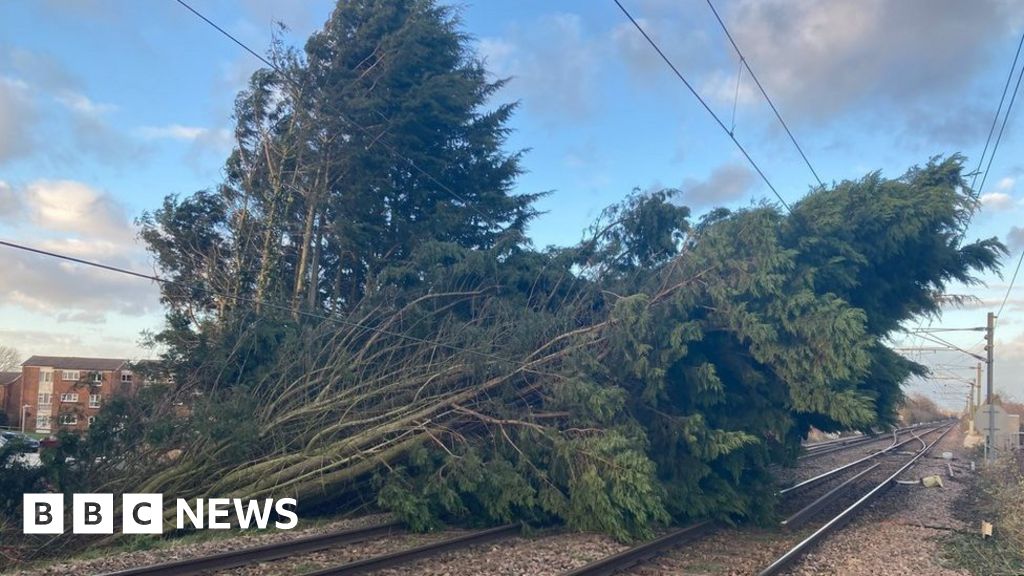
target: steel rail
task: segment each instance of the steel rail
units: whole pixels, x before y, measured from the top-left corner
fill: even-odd
[[[841,451],[865,444],[876,442],[884,438],[888,435],[877,434],[873,435],[865,435],[844,439],[845,441],[827,445],[816,445],[809,447],[805,447],[804,453],[799,456],[797,460],[807,460],[822,455]],[[902,433],[906,430],[895,430],[896,434]]]
[[[866,436],[862,433],[858,433],[853,435],[840,437],[832,439],[814,442],[803,443],[802,446],[805,450],[810,451],[832,446],[845,444],[850,442],[860,440]]]
[[[364,527],[308,536],[286,541],[234,550],[206,556],[168,562],[106,573],[101,576],[185,576],[226,569],[318,551],[335,546],[349,544],[389,534],[401,530],[401,524],[396,521]]]
[[[445,552],[491,541],[507,537],[521,531],[523,525],[516,523],[478,531],[433,543],[354,561],[339,565],[301,574],[301,576],[347,576],[404,564],[417,560],[433,556]]]
[[[713,525],[709,520],[700,523],[677,529],[655,539],[564,573],[560,576],[607,576],[629,568],[646,561],[657,555],[670,546],[694,540],[703,537],[713,529]]]
[[[827,442],[838,442],[835,444],[827,444],[819,443],[808,446],[805,446],[805,453],[799,456],[797,460],[804,460],[813,458],[822,455],[837,452],[858,446],[864,444],[871,443],[882,439],[882,435],[853,437]],[[911,432],[928,425],[926,424],[920,424],[894,430],[897,435],[906,432]]]
[[[800,526],[814,514],[827,504],[834,500],[838,495],[848,490],[854,483],[867,474],[879,467],[880,463],[875,463],[854,475],[805,506],[780,523],[784,527],[792,529]]]
[[[956,426],[955,422],[948,425],[944,431],[933,441],[911,458],[902,466],[875,487],[814,532],[758,573],[758,576],[770,576],[777,573],[796,559],[808,548],[816,543],[830,532],[846,522],[864,506],[889,488],[899,476],[911,467],[940,441]]]
[[[816,448],[805,448],[804,453],[799,456],[797,460],[807,460],[822,455],[841,451],[861,445],[879,441],[885,437],[880,435],[862,436],[849,439],[843,442]]]
[[[822,482],[827,479],[850,468],[880,456],[905,445],[919,438],[913,436],[901,442],[894,443],[886,448],[856,460],[827,471],[789,487],[778,491],[778,495],[784,495],[801,489],[808,488]],[[930,434],[941,427],[936,427],[924,431],[923,434]]]

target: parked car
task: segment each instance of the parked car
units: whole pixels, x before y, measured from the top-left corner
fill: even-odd
[[[10,443],[14,443],[14,447],[20,452],[38,452],[40,445],[39,441],[27,435],[20,432],[8,431],[0,432],[0,445],[5,446]]]

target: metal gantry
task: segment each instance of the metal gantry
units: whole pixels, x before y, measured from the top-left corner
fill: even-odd
[[[989,461],[994,451],[993,441],[996,429],[993,405],[994,387],[994,333],[997,316],[992,312],[988,312],[985,327],[921,328],[908,331],[916,336],[935,345],[933,346],[911,347],[897,347],[892,349],[899,352],[950,351],[964,354],[978,361],[976,379],[969,394],[968,405],[971,413],[972,431],[974,412],[981,407],[980,389],[981,373],[981,362],[986,365],[986,387],[985,404],[988,416],[986,425],[985,446],[985,460]],[[984,332],[985,355],[976,354],[935,334],[941,332],[969,332]],[[977,407],[974,406],[974,386],[977,386]]]

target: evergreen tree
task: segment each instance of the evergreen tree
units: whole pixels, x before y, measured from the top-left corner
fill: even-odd
[[[171,358],[196,359],[204,346],[229,350],[236,344],[221,339],[240,325],[269,318],[275,324],[289,320],[279,307],[291,307],[293,321],[302,317],[301,311],[350,313],[384,267],[407,260],[415,247],[428,242],[448,242],[470,248],[488,249],[500,242],[520,244],[538,194],[514,194],[511,188],[520,171],[520,154],[503,151],[514,104],[490,104],[502,81],[490,81],[451,9],[429,0],[378,1],[339,2],[323,29],[312,36],[302,52],[274,45],[271,56],[274,68],[258,70],[235,102],[235,147],[226,164],[226,180],[213,191],[204,191],[185,198],[168,197],[161,208],[141,218],[142,234],[163,273],[183,284],[163,286],[162,296],[169,309],[168,330],[157,339],[170,346]]]
[[[186,425],[167,427],[184,452],[134,489],[188,497],[229,493],[254,498],[284,491],[308,505],[372,500],[422,529],[451,518],[485,521],[563,519],[575,528],[603,530],[623,539],[650,533],[652,523],[698,518],[768,518],[774,512],[769,464],[792,462],[809,426],[835,430],[887,426],[902,401],[901,382],[924,369],[892,352],[884,343],[907,319],[939,312],[939,295],[950,281],[975,282],[978,272],[995,270],[1004,248],[994,239],[960,244],[974,204],[961,177],[962,158],[936,159],[893,180],[875,174],[812,192],[785,215],[771,205],[716,211],[694,224],[671,190],[635,195],[604,212],[585,242],[567,249],[533,250],[523,236],[536,196],[512,194],[520,155],[503,151],[512,104],[486,108],[501,83],[488,81],[450,9],[428,0],[342,2],[301,52],[274,46],[275,69],[258,71],[236,102],[236,144],[220,187],[166,203],[142,219],[144,239],[173,283],[162,287],[169,328],[157,338],[167,344],[180,383],[209,391],[193,403]],[[339,323],[297,322],[306,311],[330,313]]]

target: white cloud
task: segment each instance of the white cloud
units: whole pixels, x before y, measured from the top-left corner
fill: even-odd
[[[691,79],[694,74],[703,74],[729,61],[730,53],[715,44],[707,30],[695,23],[708,15],[706,5],[694,2],[661,2],[648,0],[640,4],[634,15],[638,23],[657,43],[659,47],[684,75]],[[611,44],[635,80],[647,82],[670,78],[671,74],[663,61],[631,22],[624,20],[614,26],[609,35]]]
[[[120,335],[106,334],[101,338],[82,333],[33,330],[18,327],[14,328],[0,329],[0,344],[15,348],[25,354],[90,356],[97,357],[121,357],[133,359],[152,357],[152,355],[143,350],[136,344],[138,337],[131,334]]]
[[[79,182],[40,180],[18,189],[6,185],[6,196],[16,203],[24,217],[12,220],[10,226],[15,237],[23,236],[29,228],[33,236],[45,238],[32,245],[54,252],[136,270],[146,270],[149,259],[135,237],[135,230],[123,206],[110,195]],[[153,284],[114,273],[4,247],[0,252],[0,293],[5,295],[4,303],[32,312],[48,314],[62,322],[101,323],[110,312],[136,317],[159,311],[158,290]]]
[[[143,137],[151,139],[168,139],[188,141],[194,141],[201,137],[210,133],[209,129],[201,127],[190,126],[186,126],[178,124],[171,124],[169,125],[156,127],[152,126],[142,127],[139,131]]]
[[[503,68],[507,68],[514,57],[516,50],[516,46],[510,42],[500,38],[484,38],[479,41],[477,50],[479,55],[489,67]]]
[[[89,323],[98,323],[100,318],[112,312],[129,316],[139,316],[159,311],[158,290],[149,283],[110,272],[61,261],[47,257],[4,249],[0,253],[0,268],[5,271],[0,277],[0,293],[5,294],[5,303],[30,311],[61,316],[66,322],[89,317]]]
[[[93,117],[98,117],[116,110],[115,106],[108,104],[96,103],[83,94],[69,90],[64,90],[54,98],[56,100],[70,110],[77,113]]]
[[[1006,236],[1006,243],[1009,249],[1013,252],[1024,249],[1024,227],[1012,226]]]
[[[706,180],[686,179],[681,186],[682,193],[681,202],[692,208],[703,208],[727,205],[751,193],[757,181],[755,174],[743,165],[737,164],[727,164],[714,169]]]
[[[104,163],[115,164],[138,160],[145,150],[138,141],[130,137],[116,126],[111,117],[118,108],[113,104],[95,101],[86,94],[84,83],[61,63],[47,54],[0,46],[0,72],[9,76],[0,76],[0,162],[13,157],[34,155],[62,165],[73,163],[83,156],[90,156]],[[34,143],[44,140],[48,143],[44,148]]]
[[[990,193],[985,193],[980,196],[980,201],[983,206],[998,210],[1012,207],[1014,203],[1012,196],[1004,192],[988,192]]]
[[[40,180],[31,183],[24,188],[24,201],[32,221],[38,226],[50,231],[81,235],[88,238],[98,238],[122,241],[131,239],[133,233],[123,206],[107,193],[99,191],[83,183],[66,180]]]
[[[992,61],[992,56],[1013,48],[1024,13],[1024,4],[995,0],[964,2],[957,0],[861,0],[737,0],[720,6],[720,14],[769,95],[790,124],[820,127],[824,121],[849,120],[882,128],[913,145],[966,147],[981,139],[991,119],[988,94],[982,94],[984,101],[965,101],[964,95],[979,91],[970,85]],[[725,114],[735,99],[738,57],[703,3],[638,0],[635,15],[685,76]],[[620,22],[611,31],[611,41],[623,63],[637,79],[668,79],[671,72],[629,22]],[[761,95],[745,71],[739,89],[740,106],[763,106]],[[771,118],[770,111],[758,107],[758,117]]]
[[[1012,31],[1006,15],[1007,5],[998,0],[964,3],[959,0],[909,0],[905,1],[865,0],[860,2],[801,0],[743,0],[731,5],[725,17],[737,41],[748,57],[755,58],[751,64],[771,94],[789,104],[794,113],[820,118],[848,109],[869,97],[899,103],[916,102],[940,92],[960,94],[964,84],[987,59],[987,41]]]

